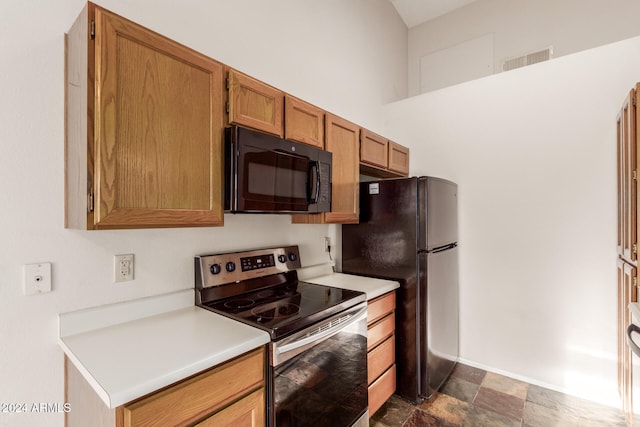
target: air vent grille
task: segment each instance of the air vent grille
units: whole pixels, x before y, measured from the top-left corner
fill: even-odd
[[[502,71],[508,71],[514,69],[541,62],[547,61],[552,58],[553,54],[553,48],[552,46],[545,49],[530,53],[520,56],[504,60],[502,66]]]

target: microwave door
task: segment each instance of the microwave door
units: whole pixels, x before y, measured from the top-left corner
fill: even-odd
[[[257,149],[256,151],[246,152],[243,157],[243,172],[240,176],[243,182],[238,182],[241,195],[239,199],[239,211],[276,211],[307,212],[309,203],[308,190],[308,178],[311,167],[309,159],[303,156],[299,156],[276,150],[270,151],[264,151]]]

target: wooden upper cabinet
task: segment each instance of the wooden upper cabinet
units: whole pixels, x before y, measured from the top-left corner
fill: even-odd
[[[361,129],[360,156],[360,162],[365,163],[382,168],[387,168],[388,164],[388,145],[389,141],[385,138],[365,129]]]
[[[92,229],[200,226],[222,225],[223,221],[222,193],[223,171],[222,157],[224,65],[100,7],[89,3],[66,37],[67,83],[67,132],[65,158],[66,164],[66,227]]]
[[[332,192],[331,211],[319,214],[306,214],[292,215],[292,222],[301,224],[324,223],[336,223],[343,224],[358,223],[359,219],[359,135],[360,127],[346,120],[325,112],[325,149],[332,153]]]
[[[230,68],[228,75],[228,124],[236,124],[284,137],[283,126],[284,98],[283,92],[260,81]]]
[[[323,149],[324,147],[324,110],[314,106],[311,104],[289,95],[285,95],[285,138],[291,140],[311,145]]]
[[[324,214],[327,223],[335,223],[346,224],[359,222],[359,126],[327,112],[326,117],[326,132],[325,149],[332,153],[332,206],[331,211]]]
[[[408,176],[409,172],[409,149],[385,138],[368,130],[363,128],[361,129],[360,150],[360,171],[365,175],[381,178]]]
[[[399,174],[403,176],[408,176],[409,170],[409,148],[403,146],[393,142],[389,140],[388,149],[388,169],[393,172],[397,172]]]

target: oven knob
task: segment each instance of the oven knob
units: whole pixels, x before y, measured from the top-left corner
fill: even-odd
[[[234,262],[227,262],[225,267],[227,272],[233,272],[235,270],[236,266]]]
[[[287,261],[287,257],[284,255],[279,255],[278,257],[278,261],[281,263],[285,263]]]
[[[213,264],[210,266],[210,270],[211,274],[215,275],[220,273],[221,272],[221,268],[220,264]]]
[[[295,262],[297,259],[297,255],[294,253],[289,253],[288,257],[290,261]]]

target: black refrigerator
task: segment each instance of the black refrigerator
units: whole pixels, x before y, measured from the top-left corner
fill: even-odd
[[[342,225],[342,273],[354,274],[400,281],[400,287],[396,292],[396,394],[414,403],[427,399],[438,390],[454,368],[459,355],[458,332],[458,267],[457,184],[446,180],[432,177],[413,177],[360,183],[360,224]]]

